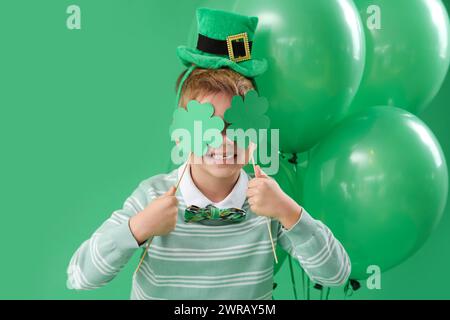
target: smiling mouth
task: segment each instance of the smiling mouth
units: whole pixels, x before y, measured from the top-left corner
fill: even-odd
[[[206,155],[206,156],[215,160],[220,160],[218,161],[225,160],[229,160],[234,158],[237,156],[236,153],[221,153],[211,152]]]

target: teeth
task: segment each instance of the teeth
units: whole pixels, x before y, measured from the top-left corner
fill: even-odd
[[[226,155],[215,154],[211,156],[213,157],[212,158],[216,160],[225,160],[232,159],[234,156],[234,154]]]

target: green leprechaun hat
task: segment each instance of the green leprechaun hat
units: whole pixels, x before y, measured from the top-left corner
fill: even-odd
[[[181,45],[177,47],[177,55],[183,64],[189,67],[180,83],[176,101],[178,105],[181,89],[185,80],[196,67],[211,69],[215,69],[227,67],[249,78],[253,78],[264,73],[267,69],[267,63],[266,59],[253,59],[252,52],[253,40],[258,22],[258,17],[251,17],[225,11],[206,8],[197,8],[198,37],[196,49]]]

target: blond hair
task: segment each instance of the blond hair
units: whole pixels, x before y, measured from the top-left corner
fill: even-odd
[[[229,68],[211,69],[195,68],[184,82],[181,91],[179,106],[185,108],[187,104],[190,100],[196,99],[208,94],[223,92],[227,93],[233,96],[238,95],[243,96],[250,90],[255,89],[254,84],[251,79],[245,77]],[[176,83],[176,92],[178,92],[180,82],[187,70],[185,70],[179,76]]]

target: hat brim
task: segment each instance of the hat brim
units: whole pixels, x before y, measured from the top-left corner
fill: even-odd
[[[206,53],[194,48],[190,48],[186,46],[179,46],[176,51],[179,58],[184,65],[189,66],[193,64],[201,68],[216,69],[224,67],[228,67],[246,77],[251,78],[261,75],[267,70],[267,63],[266,59],[254,59],[238,62],[238,63],[231,60],[226,56],[220,56]]]

